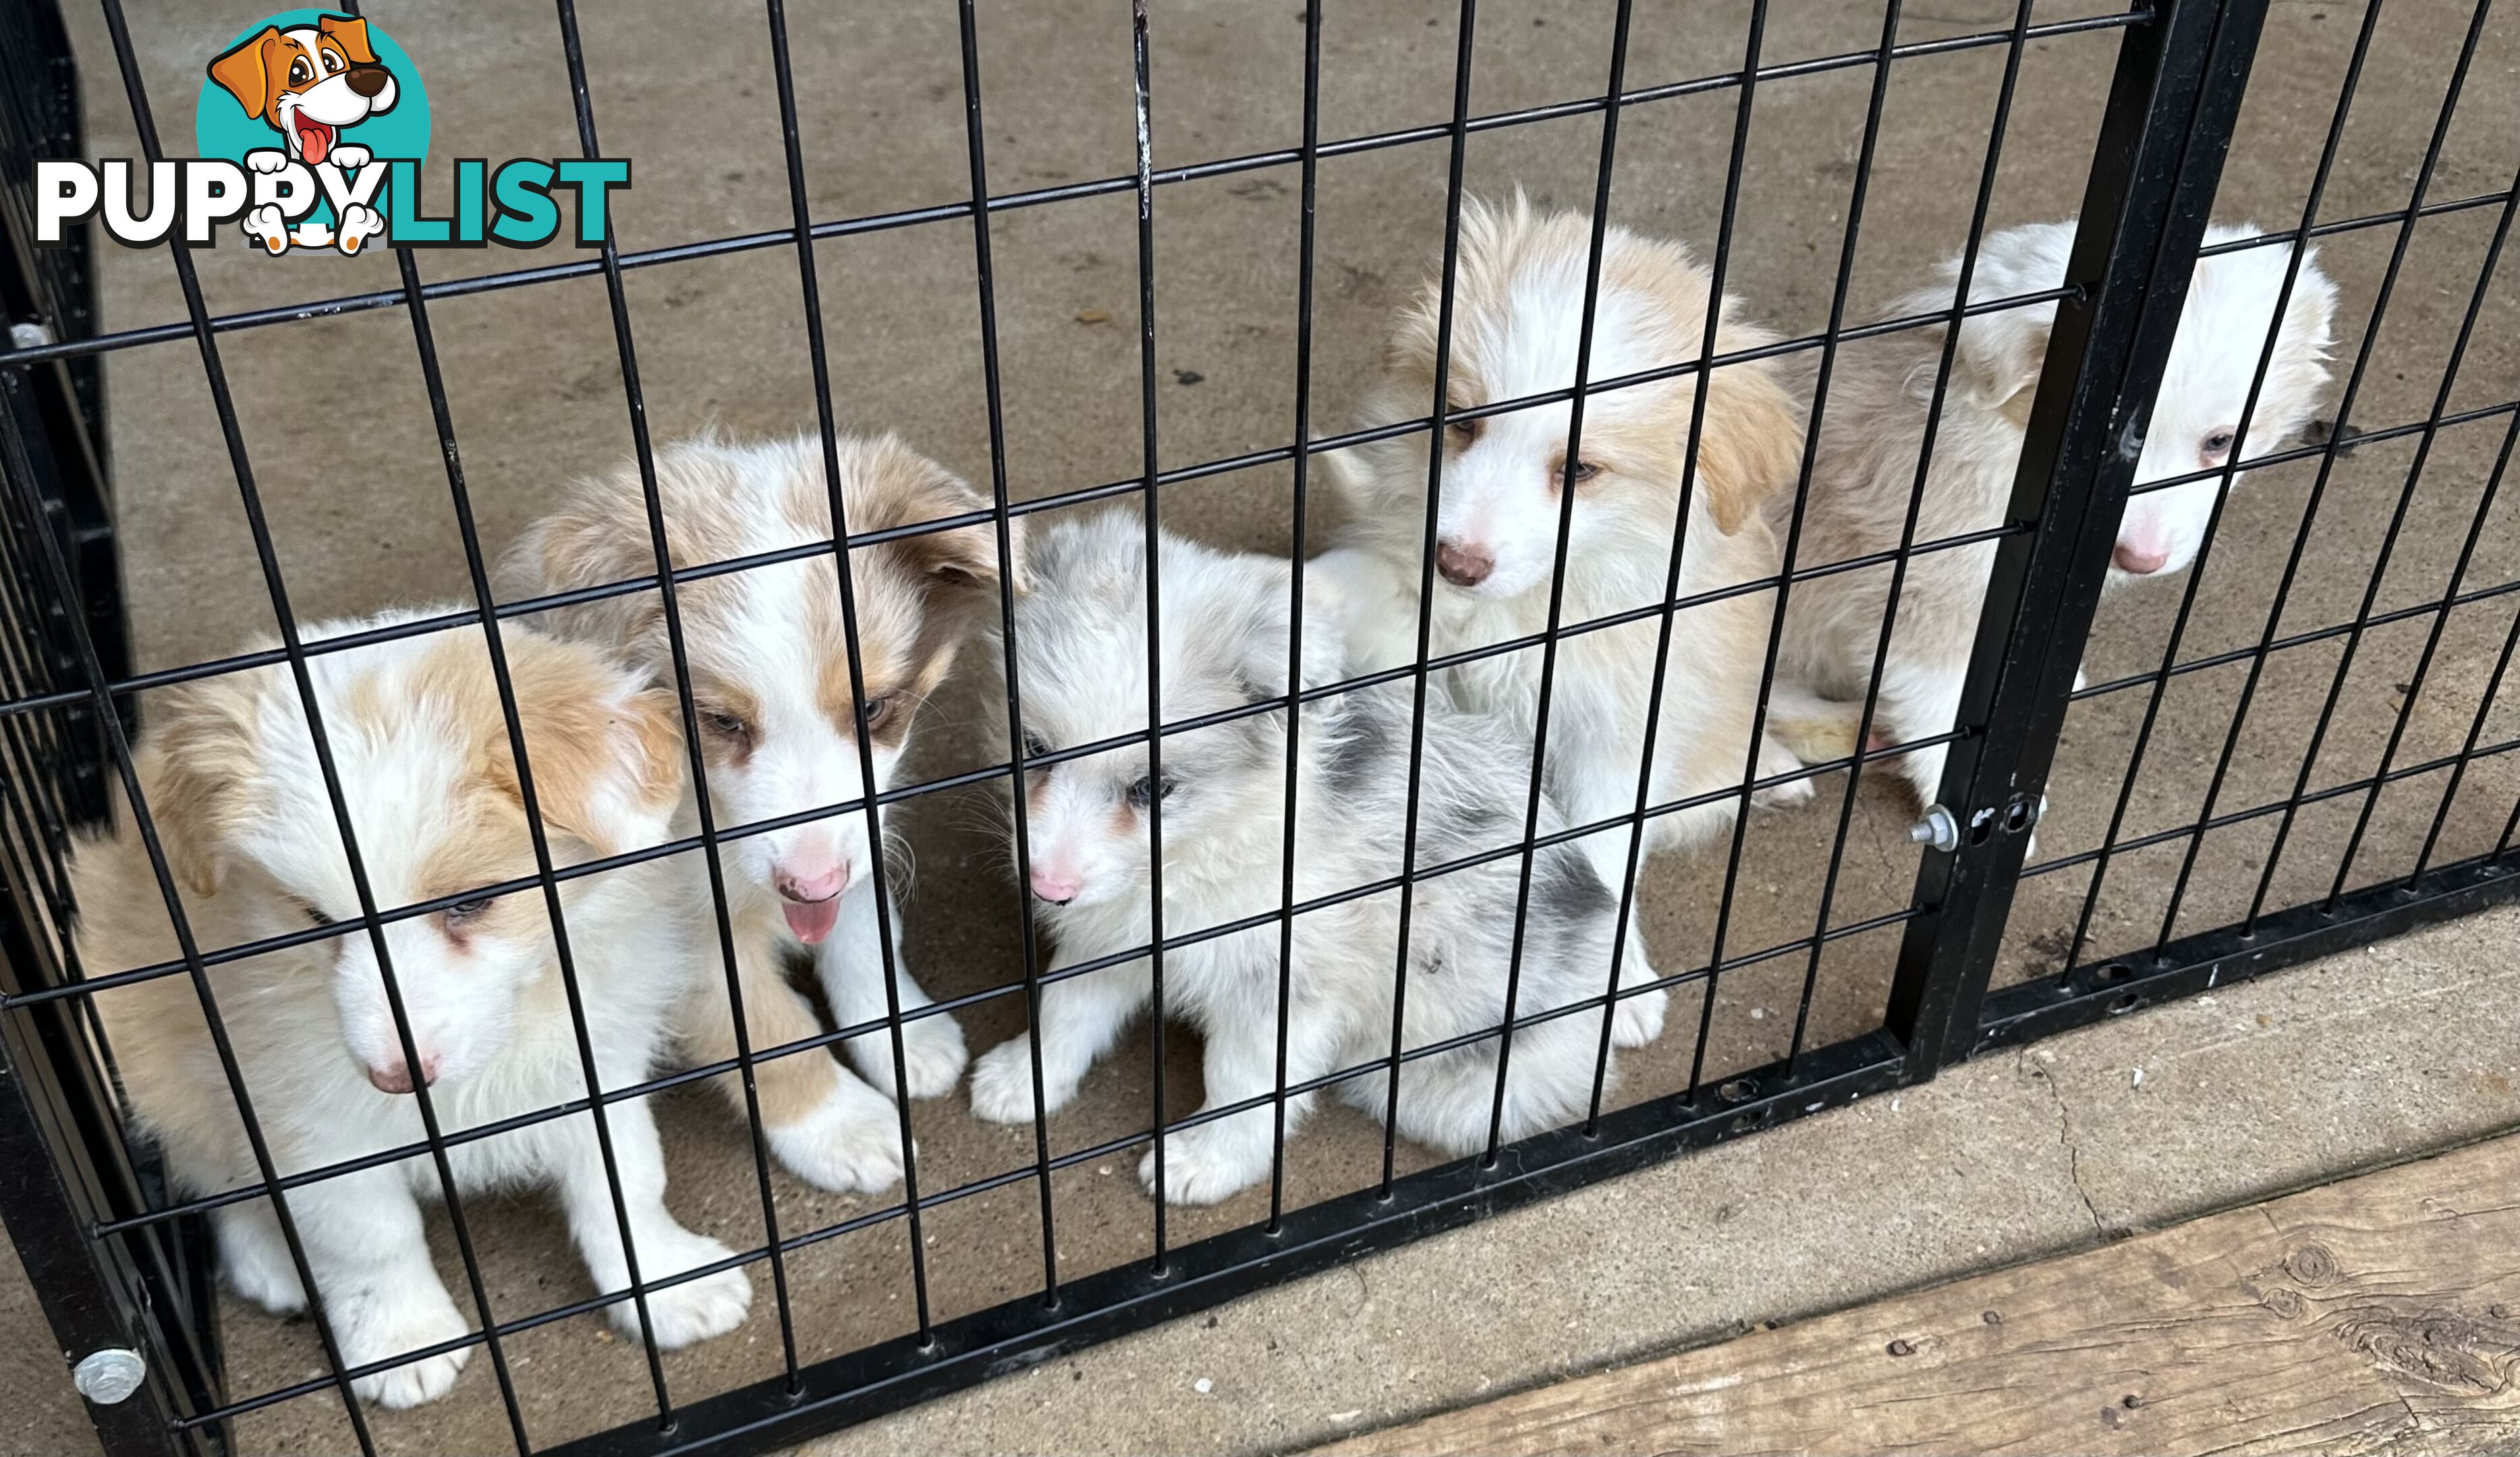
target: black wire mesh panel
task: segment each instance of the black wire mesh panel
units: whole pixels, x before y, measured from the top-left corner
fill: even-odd
[[[19,1027],[153,986],[196,993],[211,1010],[218,1078],[242,1106],[251,1095],[213,993],[227,967],[303,946],[364,948],[378,965],[403,1066],[422,1065],[386,930],[491,895],[539,902],[574,1038],[571,1097],[487,1124],[448,1127],[425,1085],[413,1094],[423,1137],[336,1162],[292,1163],[257,1133],[236,1187],[66,1213],[25,1243],[139,1259],[160,1230],[277,1195],[278,1249],[320,1307],[294,1332],[241,1312],[225,1391],[130,1407],[107,1435],[114,1449],[204,1440],[230,1428],[248,1445],[755,1450],[1722,1138],[1920,1080],[1993,1039],[2026,1037],[2500,896],[2506,817],[2454,807],[2507,791],[2492,778],[2510,630],[2494,612],[2499,458],[2457,433],[2506,428],[2494,287],[2512,191],[2430,191],[2436,173],[2509,172],[2507,137],[2458,128],[2510,40],[2462,8],[2462,48],[2435,56],[2420,0],[2369,5],[2329,39],[2259,4],[2000,5],[1969,22],[1900,7],[1337,7],[1275,17],[1282,66],[1215,75],[1205,19],[1118,9],[1072,27],[984,13],[971,0],[905,21],[933,51],[923,89],[833,83],[834,58],[866,48],[773,0],[726,91],[777,128],[777,164],[677,152],[681,126],[609,79],[656,39],[631,18],[536,14],[531,77],[482,62],[516,104],[494,145],[679,166],[707,222],[524,267],[401,249],[383,287],[306,298],[321,271],[232,275],[222,254],[135,255],[133,320],[0,353],[0,384],[111,356],[136,377],[180,357],[208,387],[151,394],[186,474],[213,478],[227,537],[179,575],[197,594],[242,582],[237,622],[178,623],[123,663],[117,640],[65,608],[98,594],[45,533],[12,532],[12,580],[28,616],[57,624],[0,710],[31,742],[87,714],[88,750],[66,759],[119,784],[179,952],[150,966],[19,976],[4,1006]],[[1321,887],[1285,833],[1253,875],[1267,907],[1219,922],[1177,914],[1162,846],[1200,827],[1150,792],[1145,942],[1085,958],[1053,943],[1022,891],[1040,851],[1019,786],[999,834],[917,817],[1106,757],[1136,755],[1149,785],[1219,734],[1276,729],[1264,775],[1290,818],[1322,812],[1305,765],[1328,723],[1384,694],[1404,779],[1390,872]],[[710,592],[786,569],[828,570],[858,783],[876,783],[868,583],[891,552],[976,530],[999,635],[1016,645],[938,698],[892,787],[762,818],[716,801],[705,631]],[[1563,410],[1543,618],[1527,635],[1457,649],[1409,613],[1406,664],[1331,675],[1304,671],[1332,629],[1306,606],[1333,468],[1321,457]],[[373,1170],[449,1188],[483,1142],[585,1121],[609,1197],[594,1222],[628,1228],[619,1146],[652,1102],[663,1110],[672,1199],[735,1253],[669,1276],[637,1265],[624,1288],[588,1295],[551,1229],[455,1193],[439,1225],[464,1335],[354,1362],[291,1211]],[[1287,567],[1284,656],[1245,701],[1186,713],[1167,706],[1182,674],[1147,632],[1143,705],[1057,743],[1035,736],[1017,549],[1084,508],[1132,509],[1148,571],[1138,619],[1199,584],[1161,566],[1164,532],[1275,552]],[[199,944],[183,914],[131,757],[128,710],[156,694],[257,672],[304,712],[317,831],[344,843],[352,914],[236,945]],[[528,826],[518,874],[412,902],[380,901],[315,686],[357,654],[422,640],[478,651]],[[959,1096],[889,1114],[910,1156],[897,1185],[852,1197],[806,1187],[775,1166],[764,1111],[782,1074],[870,1041],[908,1083],[910,1043],[949,1016],[1041,1056],[1041,1008],[1097,972],[1145,963],[1153,1005],[1088,1097],[992,1130]],[[681,740],[690,832],[589,860],[560,856],[538,809],[511,635],[579,608],[651,610]],[[2138,467],[2200,259],[2314,241],[2369,324],[2340,328],[2332,428],[2314,446],[2263,447],[2244,410],[2215,467],[2161,478]],[[1858,410],[1868,348],[1908,340],[1921,419],[1944,418],[1963,342],[2019,316],[2048,342],[2000,510],[1947,531],[1917,505],[1934,449],[1922,449],[1878,551],[1829,559],[1805,527],[1829,488],[1830,420]],[[1503,1078],[1467,1158],[1445,1159],[1391,1132],[1404,1080],[1455,1046],[1405,1045],[1412,919],[1483,872],[1509,893],[1502,1014],[1458,1043],[1530,1057],[1542,1029],[1598,1026],[1580,1116],[1508,1139]],[[899,911],[874,897],[880,1011],[764,1040],[744,1011],[731,903],[750,843],[800,824],[867,820],[875,877],[908,881]],[[1551,818],[1587,644],[1629,630],[1652,641],[1640,760],[1693,688],[1658,666],[1719,611],[1765,625],[1743,761],[1690,794],[1625,780],[1600,815]],[[592,878],[678,862],[706,889],[731,1053],[601,1078],[580,981],[589,928],[562,905]],[[1456,394],[1457,283],[1473,200],[1519,187],[1569,211],[1575,365],[1565,384],[1505,399]],[[676,532],[668,501],[682,421],[747,401],[729,371],[812,420],[803,447],[838,540],[712,556]],[[377,602],[387,555],[308,549],[305,520],[338,508],[333,441],[310,467],[267,396],[300,347],[408,395],[353,453],[386,451],[392,485],[371,497],[378,550],[428,556],[428,593],[463,604],[322,637],[300,626]],[[1621,399],[1659,389],[1687,403],[1680,495],[1638,605],[1607,617],[1568,594],[1585,437],[1613,434]],[[1706,422],[1727,381],[1772,370],[1803,390],[1798,465],[1778,485],[1778,559],[1792,569],[1704,587],[1688,573],[1692,493],[1713,491]],[[1853,695],[1851,735],[1790,771],[1753,747],[1791,708],[1781,653],[1796,601],[1875,572],[1889,581],[1870,670]],[[1359,906],[1387,906],[1401,930],[1386,1035],[1361,1060],[1320,1069],[1290,1044],[1299,935]],[[1465,674],[1524,664],[1536,688],[1492,845],[1457,856],[1433,811],[1429,736]],[[493,549],[547,503],[564,454],[624,466],[636,550],[620,578],[502,599]],[[1617,370],[1591,348],[1629,227],[1692,243],[1711,287],[1778,331],[1734,347],[1721,319]],[[1912,581],[1985,559],[1988,588],[1957,719],[1880,734],[1891,644]],[[1199,957],[1229,937],[1266,943],[1265,1090],[1197,1106],[1183,1012]],[[2298,469],[2307,502],[2398,448],[2353,606],[2307,629],[2291,616],[2332,577],[2315,533],[2270,541],[2239,513]],[[2461,312],[2424,311],[2402,344],[2450,351],[2412,423],[2364,423],[2393,356],[2372,343],[2419,226],[2482,226],[2463,258]],[[2338,158],[2356,156],[2349,107],[2368,56],[2443,87],[2411,199],[2331,202]],[[851,431],[924,420],[987,505],[930,520],[870,526],[841,492]],[[1525,934],[1550,874],[1577,847],[1607,845],[1614,935],[1586,995],[1536,993]],[[2217,514],[2196,564],[2101,600],[2127,501],[2208,483]],[[1271,1126],[1266,1176],[1205,1209],[1147,1200],[1127,1175],[1145,1155],[1156,1186],[1199,1131],[1241,1116]],[[57,827],[91,814],[24,798],[13,969],[48,956],[68,926]],[[1349,424],[1408,278],[1432,268],[1432,370],[1400,419]],[[92,87],[111,54],[132,148],[152,157],[169,64],[110,0],[87,38]],[[659,1299],[728,1267],[756,1283],[747,1338],[667,1349]],[[2323,779],[2352,732],[2362,661],[2410,664],[2369,768]],[[1801,810],[1757,810],[1690,856],[1649,856],[1671,817],[1811,784]],[[410,1413],[373,1410],[359,1386],[416,1361],[473,1352],[443,1400]],[[2021,283],[1988,241],[2022,222],[2079,217],[2052,276]],[[2313,165],[2297,124],[2256,123],[2242,99],[2323,85],[2335,119]],[[2266,676],[2322,651],[2303,728],[2270,755],[2245,726],[2291,696]],[[1946,750],[1944,842],[1918,851],[1898,769]],[[1438,519],[1460,468],[1424,453],[1416,598],[1439,586]],[[2272,837],[2253,890],[2228,905],[2207,837],[2256,826]],[[2233,559],[2266,632],[2234,648],[2207,639]],[[1660,996],[1672,1011],[1657,1044],[1617,1053],[1610,1007]],[[893,147],[916,157],[914,188],[872,190],[834,158]],[[2129,868],[2160,850],[2181,858],[2131,940]],[[2294,912],[2281,865],[2338,850],[2326,894]],[[1220,277],[1214,260],[1248,232],[1275,270],[1261,287]],[[103,1063],[58,1038],[39,1054],[106,1102]],[[2202,725],[2204,774],[2157,790],[2165,756]],[[737,366],[699,346],[775,296]],[[2138,664],[2119,624],[2152,603],[2176,613]],[[60,446],[58,421],[12,418],[13,462]],[[1356,216],[1408,212],[1390,256],[1358,245]],[[733,1078],[742,1128],[676,1091]],[[118,1130],[90,1118],[69,1156],[118,1158]],[[1282,352],[1229,393],[1227,367],[1263,341]],[[2249,217],[2266,239],[2204,244],[2207,222]],[[2424,704],[2462,678],[2446,748]],[[9,506],[40,516],[44,487],[13,467]],[[2255,809],[2244,771],[2272,762],[2287,781]],[[518,440],[551,428],[570,444],[519,467]],[[2221,674],[2242,684],[2201,708],[2178,692]],[[2401,602],[2397,552],[2438,584]],[[2272,340],[2245,339],[2242,372],[2264,376]],[[1943,276],[1950,287],[1912,309],[1882,305]],[[899,960],[942,994],[907,1005]],[[2408,820],[2387,786],[2431,784]],[[2393,237],[2367,278],[2347,251]]]

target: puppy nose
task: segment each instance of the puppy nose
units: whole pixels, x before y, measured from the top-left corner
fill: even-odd
[[[352,66],[344,72],[347,85],[360,96],[373,98],[383,89],[389,78],[389,73],[382,66]]]
[[[1473,587],[1484,581],[1491,573],[1495,564],[1494,553],[1485,548],[1459,546],[1449,542],[1439,542],[1436,556],[1437,569],[1447,581],[1459,587]]]
[[[408,1094],[415,1090],[406,1063],[401,1058],[393,1058],[383,1068],[368,1068],[369,1082],[380,1090],[391,1094]],[[424,1053],[422,1063],[422,1085],[434,1085],[440,1065],[439,1056]]]
[[[2135,575],[2148,575],[2158,571],[2169,561],[2169,552],[2165,549],[2142,547],[2121,542],[2115,549],[2112,559],[2120,569]]]
[[[1030,884],[1033,895],[1045,901],[1063,905],[1072,900],[1082,891],[1081,880],[1070,875],[1065,875],[1037,866],[1031,871]]]
[[[836,866],[819,873],[803,874],[782,869],[776,876],[776,886],[781,896],[788,901],[802,903],[815,903],[827,901],[838,895],[845,889],[850,877],[846,866]]]

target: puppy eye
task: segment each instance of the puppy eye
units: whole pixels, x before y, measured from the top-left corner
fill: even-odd
[[[312,79],[312,71],[302,57],[292,60],[289,73],[289,81],[292,84],[303,84]]]
[[[732,739],[741,739],[749,737],[752,731],[749,723],[738,715],[716,710],[701,710],[698,715],[701,726],[713,732]]]
[[[327,52],[324,56],[324,61],[328,72],[338,72],[343,68],[342,59],[337,54]]]
[[[1479,435],[1483,421],[1477,418],[1468,419],[1455,419],[1448,421],[1447,428],[1459,444],[1465,445],[1475,441]]]
[[[482,897],[448,907],[442,914],[447,925],[460,925],[475,920],[487,910],[491,903],[491,898]]]
[[[1158,781],[1150,777],[1142,776],[1132,784],[1128,792],[1130,803],[1143,810],[1158,799],[1167,799],[1176,787],[1173,779],[1167,776]]]
[[[867,728],[871,731],[879,727],[891,717],[895,702],[893,695],[887,694],[872,695],[861,702],[860,709]]]
[[[2202,443],[2202,454],[2211,457],[2227,456],[2234,444],[2234,433],[2227,428],[2213,432],[2206,436]]]
[[[1049,755],[1052,751],[1050,744],[1038,733],[1028,730],[1023,733],[1022,744],[1022,755],[1027,760],[1036,760]]]
[[[310,903],[303,905],[303,910],[310,924],[318,928],[331,926],[337,923],[335,919]]]
[[[1601,468],[1597,463],[1579,460],[1568,473],[1574,482],[1580,483],[1590,480],[1599,473]]]

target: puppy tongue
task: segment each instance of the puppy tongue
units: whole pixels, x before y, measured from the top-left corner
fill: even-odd
[[[840,897],[834,896],[820,902],[806,903],[783,902],[784,914],[792,932],[807,945],[817,944],[828,936],[835,925]]]
[[[321,164],[330,153],[334,130],[330,125],[311,121],[301,117],[297,121],[301,151],[305,161],[310,165]]]

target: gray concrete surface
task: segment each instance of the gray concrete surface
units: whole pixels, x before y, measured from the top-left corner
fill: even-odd
[[[1441,1343],[1394,1359],[1386,1324],[1324,1323],[1320,1306],[1282,1305],[1290,1338],[1207,1373],[1223,1390],[1279,1370],[1351,1393],[1307,1412],[1250,1395],[1234,1420],[1166,1385],[1261,1305],[1116,1348],[1103,1381],[1072,1381],[1096,1424],[1022,1426],[1049,1375],[966,1397],[952,1423],[888,1423],[883,1442],[979,1446],[1273,1444],[1380,1416],[1736,1322],[1793,1313],[2089,1235],[2052,1095],[1996,1063],[1907,1100],[1949,1110],[1942,1132],[1878,1108],[1822,1121],[1451,1238],[1418,1303],[1369,1306]],[[229,334],[219,340],[297,612],[308,617],[462,595],[464,571],[405,317],[389,309]],[[2336,1022],[2333,1058],[2284,1062],[2310,1045],[2251,1035],[2187,1066],[2228,1087],[2183,1143],[2148,1105],[2116,1132],[2121,1184],[2081,1159],[2096,1216],[2149,1219],[2386,1155],[2388,1144],[2327,1126],[2349,1115],[2433,1142],[2470,1126],[2425,1113],[2447,1070],[2497,1047],[2408,1010],[2400,1064],[2368,1061]],[[617,216],[632,248],[780,226],[788,205],[760,17],[742,5],[589,7],[586,45],[605,146],[639,166]],[[1139,462],[1134,238],[1126,196],[1005,212],[994,219],[1012,486],[1023,498],[1127,477]],[[1295,173],[1283,167],[1164,188],[1157,199],[1162,460],[1179,465],[1284,442],[1292,425]],[[114,356],[108,375],[135,632],[146,668],[221,653],[271,622],[195,349],[181,342]],[[431,309],[485,540],[503,546],[566,478],[630,448],[601,284],[583,281],[444,300]],[[949,201],[967,191],[953,7],[799,8],[792,18],[810,188],[821,218]],[[817,247],[843,421],[896,430],[977,480],[989,470],[968,226],[954,223],[831,241]],[[792,251],[774,248],[635,271],[627,287],[656,429],[796,430],[814,419]],[[1125,173],[1131,167],[1126,13],[1069,3],[981,11],[992,186],[1003,192]],[[1824,323],[1869,76],[1852,68],[1761,87],[1732,266],[1754,310],[1790,332]],[[1323,164],[1314,397],[1320,429],[1343,422],[1372,370],[1384,322],[1440,240],[1444,148],[1418,144]],[[1858,261],[1852,317],[1868,320],[1959,240],[2001,66],[1981,50],[1905,62],[1892,82]],[[437,156],[564,155],[575,149],[551,13],[513,1],[369,8],[416,56],[435,105]],[[1283,147],[1298,134],[1299,6],[1159,7],[1150,33],[1159,164]],[[2277,227],[2297,217],[2362,9],[2343,0],[2277,4],[2217,213]],[[2403,207],[2467,11],[2457,0],[2394,0],[2321,215]],[[915,812],[911,957],[940,993],[1006,985],[1018,970],[1012,891],[969,801]],[[1439,119],[1450,104],[1453,7],[1438,0],[1378,0],[1328,12],[1322,135],[1336,138]],[[1997,223],[2064,214],[2079,198],[2115,43],[2105,32],[2041,41],[2027,55],[1994,206]],[[2418,228],[2356,422],[2421,419],[2494,220],[2479,208]],[[1612,210],[1622,223],[1707,243],[1719,206],[1733,99],[1718,92],[1629,110]],[[1483,6],[1474,110],[1493,112],[1598,90],[1610,7],[1527,0]],[[2293,634],[2352,617],[2414,452],[2409,440],[2357,450],[2337,469],[2281,629]],[[2315,471],[2263,471],[2235,498],[2182,657],[2255,641]],[[811,1360],[911,1328],[904,1235],[888,1224],[804,1250],[792,1264],[802,1354]],[[1024,1293],[1042,1258],[1031,1189],[1012,1186],[939,1209],[927,1228],[936,1313],[958,1315]],[[2442,432],[2378,596],[2382,611],[2440,596],[2501,433],[2498,419]],[[640,1361],[579,1320],[515,1343],[538,1442],[620,1421],[644,1396]],[[1809,935],[1843,779],[1809,808],[1753,823],[1729,953]],[[2176,679],[2126,825],[2136,836],[2195,818],[2242,679],[2230,666]],[[2287,793],[2339,655],[2334,640],[2280,653],[2265,677],[2219,809],[2257,806]],[[2431,196],[2447,199],[2508,187],[2520,129],[2520,23],[2491,26]],[[2101,834],[2142,704],[2128,694],[2079,705],[2067,728],[2043,852],[2072,855]],[[732,1241],[759,1238],[744,1155],[716,1105],[686,1099],[666,1109],[678,1209]],[[139,61],[170,148],[186,151],[202,62],[254,7],[135,5]],[[2311,787],[2371,773],[2429,621],[2367,636]],[[2399,762],[2456,749],[2511,613],[2499,597],[2453,611]],[[1062,1269],[1082,1273],[1146,1254],[1149,1211],[1120,1159],[1057,1178]],[[2481,930],[2456,930],[2396,983],[2335,968],[2283,983],[2283,1029],[2392,986],[2452,1003],[2500,976]],[[1588,199],[1598,117],[1477,135],[1470,186]],[[214,311],[392,287],[389,258],[272,260],[226,247],[200,259]],[[1630,84],[1654,85],[1738,66],[1744,3],[1642,3]],[[1714,1010],[1710,1068],[1749,1067],[1780,1053],[1805,984],[1806,958],[1785,955],[1726,978]],[[1167,489],[1165,519],[1211,542],[1284,551],[1290,472],[1276,466]],[[577,1273],[546,1210],[520,1200],[479,1213],[503,1315],[575,1298]],[[1863,793],[1830,920],[1840,926],[1906,905],[1916,864],[1888,786]],[[1828,1042],[1878,1024],[1894,932],[1833,942],[1813,976],[1812,1038]],[[1646,931],[1666,968],[1706,958],[1722,864],[1658,861],[1646,879]],[[1030,1137],[975,1125],[952,1099],[916,1111],[925,1184],[945,1188],[1022,1165]],[[2247,905],[2272,827],[2260,819],[2207,837],[2178,929],[2222,925]],[[2177,844],[2117,862],[2093,922],[2103,952],[2150,941],[2182,865]],[[2108,602],[2090,653],[2095,681],[2156,665],[2180,594],[2162,583]],[[2506,263],[2484,311],[2452,409],[2520,394],[2520,296]],[[487,1372],[472,1372],[451,1400],[382,1427],[395,1450],[478,1450],[505,1439]],[[1332,1113],[1304,1134],[1289,1196],[1316,1199],[1371,1180],[1381,1141],[1365,1120]],[[1768,63],[1868,49],[1880,13],[1861,0],[1777,7]],[[2001,976],[2051,970],[2089,881],[2075,868],[2025,890]],[[1052,1136],[1065,1150],[1142,1126],[1151,1084],[1142,1056],[1100,1071]],[[316,1358],[306,1331],[232,1308],[227,1327],[240,1392],[298,1380]],[[778,1345],[766,1302],[741,1334],[668,1361],[685,1397],[772,1375]],[[918,772],[942,774],[995,756],[977,708],[990,665],[980,662],[925,721]],[[163,254],[106,250],[106,324],[120,329],[183,316]],[[2435,773],[2382,794],[2353,880],[2407,864],[2445,783]],[[2360,798],[2306,811],[2274,881],[2276,905],[2325,889]],[[2451,815],[2445,859],[2489,849],[2520,785],[2507,755],[2472,770]],[[2331,240],[2321,256],[2343,289],[2340,353],[2359,345],[2392,241],[2385,230]],[[133,150],[101,23],[76,14],[96,154]],[[246,1424],[251,1450],[338,1449],[338,1411],[299,1401]],[[1903,39],[1974,33],[2009,20],[2002,0],[1912,5]],[[1668,1092],[1688,1076],[1687,1036],[1629,1059],[1620,1098]],[[2507,504],[2490,517],[2467,586],[2512,580],[2520,542]],[[780,1179],[782,1229],[816,1228],[869,1208]],[[494,250],[423,255],[430,279],[554,260]],[[1258,1218],[1249,1197],[1174,1218],[1182,1239]],[[1018,1031],[1021,1012],[1004,997],[966,1019],[977,1046]],[[1700,1259],[1734,1274],[1686,1302],[1658,1280]],[[2197,1006],[2098,1035],[2172,1038]],[[1166,1070],[1174,1108],[1196,1099],[1194,1061]],[[1658,1298],[1613,1304],[1613,1270]],[[1328,1300],[1342,1275],[1269,1300]],[[2520,731],[2498,705],[2485,741]]]

